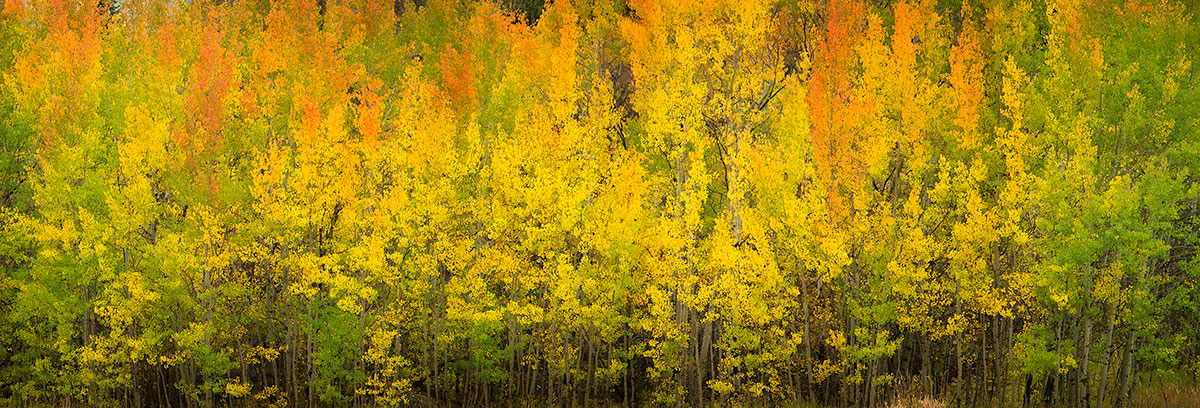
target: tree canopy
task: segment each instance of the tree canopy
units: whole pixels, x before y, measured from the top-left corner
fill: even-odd
[[[958,406],[1123,406],[1138,383],[1200,375],[1200,11],[1196,2],[1161,0],[552,0],[217,0],[0,0],[0,405],[177,406],[573,405],[754,406],[804,400],[832,406],[877,407],[906,392],[937,397]]]

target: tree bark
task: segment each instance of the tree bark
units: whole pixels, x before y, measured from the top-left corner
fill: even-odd
[[[1077,387],[1078,399],[1081,400],[1081,408],[1090,408],[1090,377],[1088,367],[1089,367],[1092,327],[1090,315],[1084,311],[1084,330],[1082,348],[1080,353],[1080,369]]]
[[[1108,304],[1106,308],[1106,329],[1105,344],[1103,348],[1104,358],[1103,370],[1100,374],[1097,392],[1097,407],[1104,408],[1107,394],[1107,382],[1110,371],[1110,364],[1112,355],[1111,350],[1113,339],[1115,316],[1115,312],[1112,304]]]
[[[1132,375],[1132,359],[1133,347],[1137,340],[1136,330],[1131,326],[1123,354],[1119,381],[1120,385],[1115,402],[1115,407],[1123,407],[1126,400]]]
[[[954,402],[956,406],[961,406],[961,402],[962,398],[961,394],[963,374],[962,349],[962,330],[960,327],[955,334],[955,355],[957,371],[955,381]],[[960,284],[956,278],[955,287],[955,316],[961,316]]]

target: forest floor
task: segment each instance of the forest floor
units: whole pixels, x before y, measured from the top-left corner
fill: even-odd
[[[1173,381],[1172,382],[1142,384],[1134,390],[1127,406],[1142,408],[1200,408],[1200,382]],[[952,408],[951,404],[937,398],[917,395],[897,395],[882,406],[886,408]],[[829,408],[831,407],[810,403],[798,403],[792,408]],[[1062,403],[1062,407],[1069,406]]]
[[[1131,399],[1131,406],[1150,408],[1165,408],[1200,407],[1200,384],[1147,384],[1135,390]]]

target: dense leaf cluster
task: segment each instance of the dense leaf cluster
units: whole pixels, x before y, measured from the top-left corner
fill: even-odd
[[[334,0],[129,1],[0,0],[0,405],[177,406],[575,405],[770,405],[799,400],[844,406],[880,406],[902,395],[927,395],[964,406],[1039,404],[1121,406],[1138,384],[1200,375],[1200,11],[1195,2],[1135,0],[898,0],[588,0],[406,1]]]

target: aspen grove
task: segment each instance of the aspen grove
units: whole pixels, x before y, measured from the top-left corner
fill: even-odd
[[[1200,375],[1200,2],[1182,0],[94,0],[0,0],[0,406],[774,406],[788,403],[880,408],[904,393],[929,396],[952,406],[1127,407],[1136,387]]]

